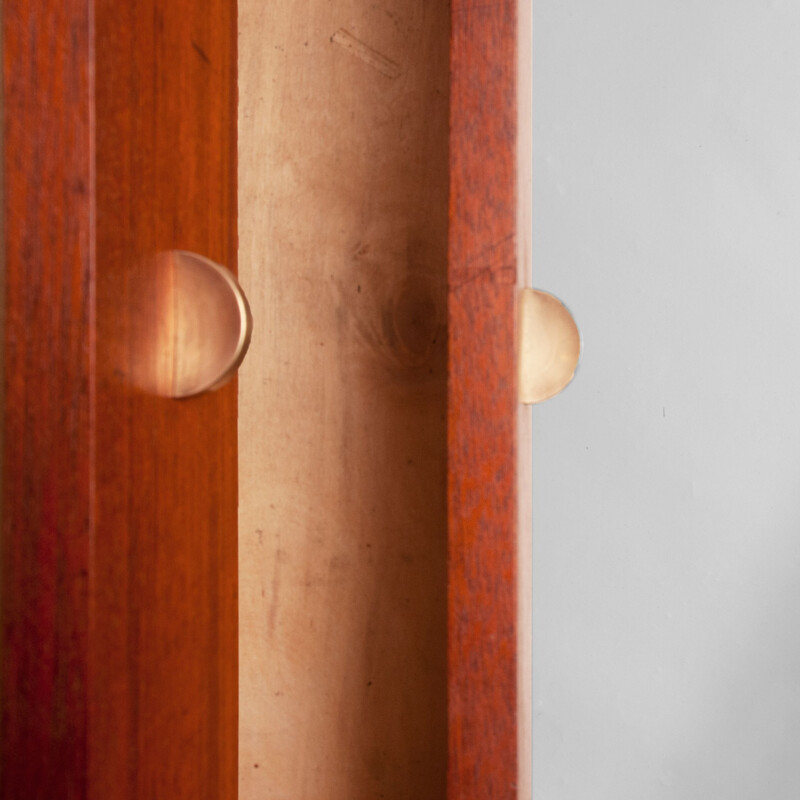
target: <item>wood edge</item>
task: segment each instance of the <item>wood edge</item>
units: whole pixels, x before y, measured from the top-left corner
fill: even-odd
[[[519,611],[518,577],[517,434],[516,294],[518,278],[516,141],[517,113],[517,0],[489,7],[456,2],[452,6],[451,59],[451,103],[448,376],[448,585],[448,687],[449,731],[448,800],[472,800],[476,797],[517,798],[519,779],[519,677],[517,623]]]
[[[517,655],[518,727],[518,800],[531,800],[533,775],[532,754],[533,701],[532,674],[532,523],[533,515],[532,476],[533,470],[532,409],[519,403],[517,415],[517,513],[517,582],[518,602]],[[532,197],[533,135],[532,112],[532,0],[517,0],[517,140],[516,145],[517,173],[517,275],[518,291],[533,286],[532,245],[533,218]],[[520,356],[519,340],[517,346],[517,360]]]

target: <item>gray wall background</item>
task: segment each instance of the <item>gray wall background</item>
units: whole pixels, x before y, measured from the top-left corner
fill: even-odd
[[[578,376],[564,394],[534,409],[534,800],[798,800],[800,792],[800,366],[800,3],[788,0],[534,0],[534,283],[565,300],[582,328],[584,351]]]

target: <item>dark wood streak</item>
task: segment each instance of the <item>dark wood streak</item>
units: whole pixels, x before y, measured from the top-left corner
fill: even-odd
[[[82,799],[232,798],[236,796],[237,689],[236,382],[216,393],[183,402],[144,396],[127,385],[133,306],[129,289],[137,265],[159,249],[192,249],[236,269],[236,5],[230,0],[119,3],[106,0],[8,0],[3,3],[6,320],[2,583],[2,726],[0,794],[4,798]]]
[[[517,660],[516,535],[517,531],[515,299],[517,271],[514,249],[516,218],[516,5],[512,1],[475,5],[455,0],[452,11],[450,178],[448,432],[449,474],[448,497],[449,527],[449,741],[448,800],[498,800],[517,797]]]

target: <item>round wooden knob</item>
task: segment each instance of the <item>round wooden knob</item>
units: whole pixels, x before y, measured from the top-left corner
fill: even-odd
[[[134,340],[133,379],[140,388],[163,397],[185,398],[218,388],[228,381],[242,362],[249,345],[252,323],[248,302],[234,275],[224,267],[198,254],[175,250],[160,253],[144,266],[135,291],[138,298]]]
[[[520,332],[520,399],[522,403],[529,404],[539,403],[559,393],[567,386],[574,376],[581,353],[581,336],[572,315],[559,299],[547,292],[531,289],[522,289],[519,298]]]

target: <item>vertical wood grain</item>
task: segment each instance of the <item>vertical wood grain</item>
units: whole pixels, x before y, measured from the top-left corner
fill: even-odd
[[[92,720],[99,730],[113,730],[113,736],[91,736],[91,778],[98,797],[110,797],[124,785],[127,797],[234,798],[236,789],[237,566],[236,383],[183,402],[155,397],[131,389],[129,369],[135,348],[126,322],[138,310],[131,285],[154,253],[170,249],[192,250],[236,270],[236,3],[229,0],[139,0],[135,3],[96,0],[97,272],[97,482],[92,631],[94,682],[91,698]]]
[[[4,143],[5,206],[4,210],[6,291],[3,546],[2,554],[3,640],[2,794],[3,798],[83,798],[87,796],[88,593],[92,528],[92,328],[93,232],[90,25],[90,5],[84,0],[17,2],[3,2],[5,130]]]
[[[449,328],[448,385],[449,640],[448,651],[449,745],[448,800],[501,799],[518,797],[518,588],[517,583],[518,471],[515,293],[519,278],[517,260],[517,98],[516,3],[512,0],[489,4],[453,1],[450,70],[450,197],[448,321]]]
[[[236,385],[183,403],[147,396],[131,388],[136,275],[156,251],[175,248],[194,250],[236,269],[236,6],[227,0],[116,3],[105,0],[6,0],[4,5],[6,136],[4,144],[7,293],[3,551],[3,798],[135,799],[236,797],[237,696]]]
[[[446,393],[447,124],[449,5],[441,0],[348,0],[282,4],[246,0],[240,3],[240,131],[241,281],[251,300],[255,323],[251,351],[240,378],[241,800],[270,797],[321,800],[444,798],[446,791]]]

